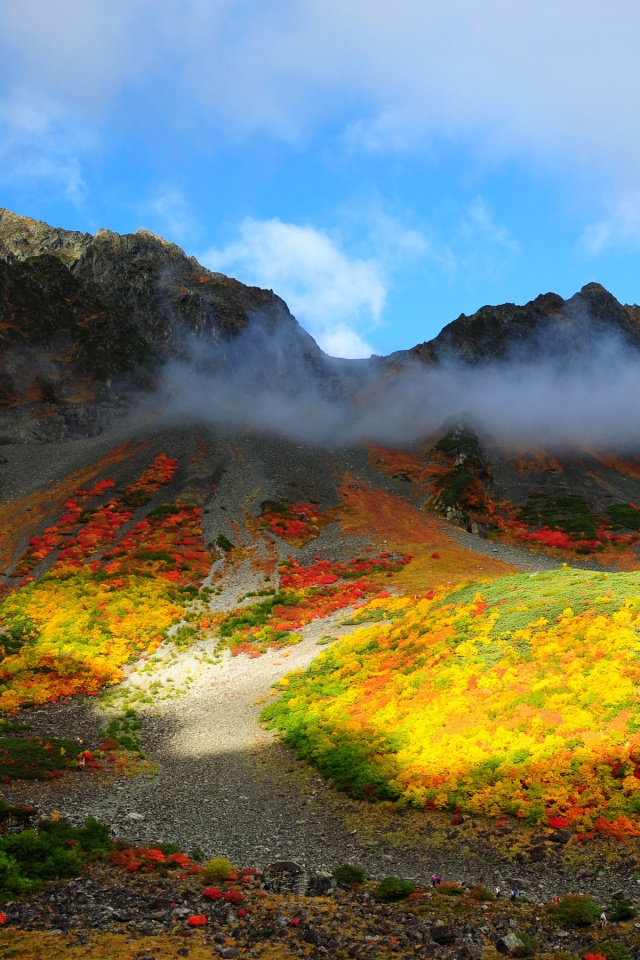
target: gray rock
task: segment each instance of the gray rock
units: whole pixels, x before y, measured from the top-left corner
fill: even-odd
[[[495,944],[496,949],[502,954],[507,955],[524,948],[524,942],[513,933],[508,933],[498,939]]]
[[[559,829],[555,828],[547,839],[555,843],[564,844],[568,843],[571,838],[572,834],[568,831],[563,829]]]
[[[220,958],[224,958],[224,960],[231,960],[240,956],[240,951],[233,947],[225,947],[219,950]]]
[[[458,960],[481,960],[483,953],[483,949],[481,945],[466,941],[460,947],[457,952],[457,956]]]
[[[459,937],[459,932],[457,928],[452,925],[440,923],[431,927],[431,936],[434,941],[440,945],[451,944]]]
[[[319,896],[325,895],[333,890],[337,885],[335,880],[330,874],[319,871],[308,871],[300,865],[292,861],[277,861],[267,866],[263,873],[263,883],[265,888],[273,893],[290,892],[298,895]]]

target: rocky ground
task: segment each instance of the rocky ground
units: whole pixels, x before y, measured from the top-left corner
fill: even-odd
[[[151,958],[173,956],[268,957],[451,957],[472,960],[499,954],[524,955],[522,948],[549,955],[580,956],[597,951],[613,940],[633,957],[640,955],[640,924],[632,920],[589,925],[563,924],[551,914],[551,906],[534,905],[521,889],[518,901],[494,900],[486,890],[452,887],[422,889],[401,902],[385,902],[374,883],[354,888],[331,887],[313,896],[281,888],[283,883],[294,886],[301,880],[293,865],[287,863],[243,884],[219,884],[221,896],[213,901],[203,894],[204,887],[199,877],[131,876],[125,883],[114,868],[94,868],[69,884],[54,884],[27,902],[15,902],[5,905],[6,926],[0,935],[0,957],[16,956],[3,950],[14,942],[10,928],[20,927],[24,957],[31,941],[29,931],[49,931],[59,949],[91,947],[98,933],[109,944],[111,936],[120,936],[120,956]],[[189,918],[200,917],[200,933],[189,928]],[[229,890],[236,892],[236,903],[224,896]]]

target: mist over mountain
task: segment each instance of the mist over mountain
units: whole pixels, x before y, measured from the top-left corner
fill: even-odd
[[[640,307],[622,305],[598,283],[590,283],[567,301],[549,292],[524,305],[485,306],[470,316],[461,315],[430,341],[387,356],[355,361],[327,357],[275,293],[211,272],[176,246],[144,230],[123,236],[101,229],[94,235],[62,230],[0,209],[0,283],[2,290],[0,341],[0,442],[38,442],[92,436],[142,404],[146,412],[170,419],[190,417],[214,423],[253,427],[323,444],[374,442],[401,444],[414,442],[437,430],[447,418],[472,412],[482,431],[500,442],[566,447],[594,445],[630,449],[640,443],[640,404],[635,387],[640,373]]]

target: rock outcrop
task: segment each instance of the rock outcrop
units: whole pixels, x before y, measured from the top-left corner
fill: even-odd
[[[413,361],[432,364],[452,359],[473,365],[496,361],[529,361],[560,351],[569,354],[589,348],[590,343],[597,344],[604,337],[615,337],[619,343],[640,351],[640,307],[620,304],[614,296],[598,283],[589,283],[567,301],[555,293],[543,294],[523,306],[508,303],[497,306],[484,306],[471,316],[462,315],[444,327],[436,337],[409,350],[397,352],[384,359],[386,363],[400,364]]]
[[[240,365],[249,380],[291,392],[313,380],[331,395],[340,385],[328,359],[292,316],[283,300],[270,291],[248,286],[223,275],[209,271],[175,245],[144,230],[123,236],[103,229],[94,235],[62,230],[0,208],[0,437],[5,443],[90,436],[124,410],[132,393],[152,387],[157,370],[168,360],[193,355],[194,342],[206,353],[207,370],[214,376]]]

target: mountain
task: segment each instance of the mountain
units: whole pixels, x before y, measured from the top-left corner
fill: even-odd
[[[640,350],[640,306],[623,305],[600,284],[591,282],[567,300],[554,293],[543,294],[522,306],[511,303],[494,306],[484,306],[470,316],[463,314],[443,328],[436,337],[405,351],[396,352],[385,360],[397,363],[411,361],[433,364],[447,360],[455,360],[474,365],[486,364],[492,361],[529,361],[548,356],[559,350],[568,355],[582,349],[597,338],[614,336],[629,349]]]
[[[639,346],[639,308],[622,305],[595,283],[566,301],[550,293],[524,306],[486,307],[447,326],[434,340],[387,358],[339,362],[325,356],[276,295],[207,271],[176,247],[144,231],[126,236],[67,232],[3,211],[0,215],[0,629],[0,861],[0,895],[9,923],[70,925],[47,907],[46,896],[67,900],[64,886],[42,892],[44,915],[20,898],[49,877],[77,875],[95,840],[110,860],[79,880],[70,899],[87,929],[108,923],[96,906],[107,868],[116,872],[115,924],[150,913],[168,925],[191,912],[223,943],[239,929],[228,910],[259,881],[254,868],[240,878],[218,858],[200,877],[217,885],[214,869],[238,879],[237,889],[184,892],[200,875],[192,858],[228,856],[235,864],[335,866],[347,859],[373,877],[430,875],[435,868],[471,884],[515,882],[546,897],[579,889],[610,897],[609,863],[623,891],[635,888],[640,817],[640,641],[640,458],[635,450],[545,449],[492,438],[485,423],[447,412],[412,444],[394,441],[401,412],[417,420],[449,368],[457,370],[454,386],[479,373],[500,380],[511,364],[560,355],[561,366],[606,342],[632,357]],[[257,894],[237,916],[257,952],[292,908],[258,915]],[[137,400],[166,390],[171,368],[200,410],[182,404],[169,418]],[[351,440],[341,424],[357,413],[387,417],[386,441]],[[300,421],[319,419],[322,399],[336,421],[319,443]],[[116,830],[116,843],[95,823],[73,832],[59,814],[78,824],[91,813]],[[300,910],[299,930],[310,948],[325,942]],[[149,872],[149,899],[131,911],[131,891]],[[264,703],[264,719],[280,728],[294,755],[257,724]],[[27,830],[35,807],[51,815],[35,838]],[[267,401],[286,415],[258,428]],[[563,941],[576,957],[593,944]],[[180,895],[171,886],[174,866],[180,866]],[[333,783],[357,798],[355,804],[333,791]],[[433,892],[436,915],[450,918]],[[242,400],[241,418],[227,415]],[[204,416],[217,403],[223,415]],[[343,939],[339,951],[357,954]]]
[[[193,341],[207,347],[212,376],[235,367],[239,343],[245,371],[254,384],[267,384],[290,392],[310,379],[322,382],[324,390],[335,390],[338,381],[328,359],[292,316],[283,300],[272,293],[209,271],[174,245],[145,230],[122,236],[103,229],[93,235],[64,230],[0,209],[0,441],[38,441],[89,436],[99,431],[127,407],[125,401],[133,392],[153,388],[157,372],[167,360],[189,355]]]
[[[145,230],[123,236],[101,228],[95,235],[58,229],[0,208],[0,442],[36,442],[87,437],[96,434],[130,410],[133,401],[158,389],[168,362],[182,362],[178,379],[200,397],[202,376],[207,383],[222,387],[203,403],[244,408],[248,398],[261,396],[258,405],[277,407],[281,399],[307,412],[327,401],[335,407],[329,415],[346,422],[378,404],[384,411],[395,396],[401,412],[408,407],[415,370],[439,368],[454,361],[458,369],[560,358],[564,366],[590,352],[595,356],[606,341],[631,355],[640,351],[640,307],[621,304],[599,284],[590,283],[567,301],[549,292],[524,305],[485,306],[470,316],[460,315],[433,339],[391,355],[355,361],[327,357],[293,317],[284,301],[275,294],[208,270],[176,246]],[[398,400],[398,386],[408,395]]]

